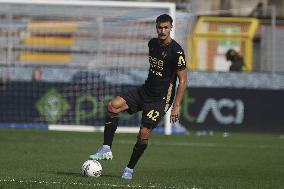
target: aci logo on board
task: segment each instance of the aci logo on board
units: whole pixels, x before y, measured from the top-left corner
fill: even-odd
[[[240,124],[243,122],[244,116],[244,105],[242,101],[243,100],[235,99],[237,100],[232,100],[228,98],[223,98],[219,100],[216,100],[212,98],[207,98],[197,118],[196,122],[199,123],[204,123],[208,114],[211,111],[214,117],[218,123],[223,124]],[[222,114],[222,109],[224,108],[231,109],[235,110],[235,114],[228,114],[226,115]]]
[[[182,106],[182,114],[185,120],[189,122],[193,122],[203,124],[201,123],[206,123],[206,119],[208,118],[209,114],[212,114],[213,118],[215,119],[217,123],[225,125],[232,124],[243,124],[245,109],[244,102],[240,99],[220,98],[222,99],[209,98],[205,99],[204,103],[200,104],[202,105],[196,109],[191,110],[191,115],[189,111],[194,103],[196,103],[197,99],[193,97],[190,97],[186,92]],[[225,114],[223,110],[229,110],[230,113]]]

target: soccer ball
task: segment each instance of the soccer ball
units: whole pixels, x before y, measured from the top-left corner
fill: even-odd
[[[97,177],[101,176],[102,172],[102,167],[100,163],[98,161],[94,160],[88,160],[84,162],[82,166],[82,174],[85,176],[93,177]]]

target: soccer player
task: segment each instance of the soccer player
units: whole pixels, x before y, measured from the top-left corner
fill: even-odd
[[[180,107],[187,83],[187,77],[186,64],[184,52],[180,45],[174,40],[170,36],[173,21],[170,15],[164,14],[157,17],[156,22],[156,29],[158,38],[153,38],[148,42],[149,52],[149,60],[150,66],[148,76],[144,84],[129,91],[125,94],[118,96],[109,102],[105,119],[104,140],[103,146],[94,154],[89,156],[90,159],[99,160],[109,160],[113,159],[111,148],[114,136],[118,123],[118,114],[123,111],[126,111],[131,114],[142,111],[142,118],[139,132],[137,136],[137,141],[135,145],[129,162],[122,174],[122,179],[132,179],[133,170],[139,159],[142,155],[147,146],[151,132],[163,117],[173,103],[171,114],[171,122],[179,121]],[[175,93],[177,77],[179,81],[176,94]]]

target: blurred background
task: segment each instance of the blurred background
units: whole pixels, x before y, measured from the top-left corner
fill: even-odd
[[[110,99],[132,87],[143,84],[148,72],[148,40],[156,36],[155,19],[158,15],[167,13],[173,16],[174,20],[173,36],[186,52],[188,68],[188,87],[182,104],[180,124],[172,125],[168,131],[163,130],[168,121],[162,121],[156,131],[169,134],[174,133],[187,133],[191,131],[209,132],[218,131],[228,132],[233,131],[284,132],[284,122],[282,110],[284,106],[284,3],[280,0],[223,0],[207,1],[203,0],[151,1],[70,1],[66,0],[56,1],[24,1],[0,0],[0,128],[38,128],[54,130],[83,130],[88,131],[101,130],[104,123],[105,105]],[[121,114],[120,125],[127,132],[137,131],[141,115]]]

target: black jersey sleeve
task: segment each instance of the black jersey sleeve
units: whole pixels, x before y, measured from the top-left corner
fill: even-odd
[[[177,48],[175,51],[175,59],[177,60],[175,60],[177,63],[177,71],[180,71],[186,69],[186,64],[185,55],[183,50],[180,46],[180,48]]]

